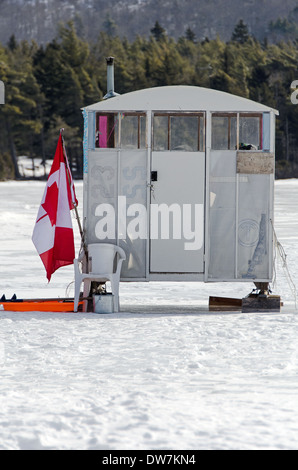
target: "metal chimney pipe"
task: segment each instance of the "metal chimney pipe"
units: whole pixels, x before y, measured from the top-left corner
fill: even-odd
[[[114,57],[108,57],[107,59],[106,57],[107,67],[107,94],[102,98],[104,99],[108,99],[120,95],[114,91]]]

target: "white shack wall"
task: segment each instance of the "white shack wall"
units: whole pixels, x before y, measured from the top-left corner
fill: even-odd
[[[128,226],[135,216],[127,214],[127,209],[134,204],[140,204],[147,209],[147,150],[117,150],[107,149],[102,150],[89,151],[88,160],[88,182],[85,194],[87,198],[86,235],[87,243],[108,242],[115,243],[123,248],[127,258],[123,263],[121,272],[122,278],[146,278],[146,250],[147,240],[143,238],[133,239]],[[110,209],[114,209],[114,215],[110,212],[112,219],[108,217]],[[106,231],[107,238],[102,238]]]

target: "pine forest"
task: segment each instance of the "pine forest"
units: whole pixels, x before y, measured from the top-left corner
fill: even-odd
[[[229,41],[224,41],[219,38],[199,40],[190,28],[186,29],[184,35],[175,40],[169,36],[158,20],[151,28],[148,37],[137,36],[132,42],[115,34],[112,22],[106,32],[101,32],[97,40],[92,43],[79,35],[73,21],[60,25],[56,38],[41,46],[34,41],[18,41],[12,35],[6,45],[0,44],[0,79],[5,83],[5,105],[0,106],[0,179],[20,178],[17,160],[19,155],[26,155],[32,159],[39,158],[44,162],[53,158],[60,128],[65,128],[64,135],[71,167],[75,178],[82,178],[82,148],[83,120],[81,108],[101,100],[106,92],[106,57],[111,56],[115,57],[115,91],[120,94],[144,88],[180,84],[207,87],[243,96],[279,110],[276,126],[276,178],[298,177],[298,106],[293,99],[295,92],[291,85],[298,77],[298,49],[296,40],[284,40],[276,43],[258,40],[250,35],[244,21],[240,20],[236,25]]]

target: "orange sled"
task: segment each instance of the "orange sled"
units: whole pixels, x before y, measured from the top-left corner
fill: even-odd
[[[53,312],[74,312],[74,301],[70,299],[23,299],[25,300],[11,301],[0,301],[0,311],[15,311],[19,312],[28,311],[35,311],[42,312],[40,311]],[[79,302],[79,311],[82,310],[83,302]]]

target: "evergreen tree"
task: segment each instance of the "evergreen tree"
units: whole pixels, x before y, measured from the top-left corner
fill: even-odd
[[[244,23],[242,19],[240,19],[237,25],[236,25],[232,34],[232,41],[236,42],[240,44],[243,44],[248,41],[248,40],[250,36],[249,34],[247,25]]]
[[[150,31],[155,39],[156,41],[160,41],[165,38],[165,29],[160,25],[158,21],[156,21],[154,26]]]
[[[111,38],[116,36],[117,28],[117,26],[115,22],[111,17],[109,13],[108,13],[105,18],[103,25],[104,30],[109,37],[111,37]]]
[[[79,158],[81,158],[81,149],[78,143],[83,130],[83,124],[81,108],[99,99],[100,93],[96,82],[91,75],[91,68],[88,61],[90,52],[89,45],[77,36],[73,22],[69,22],[66,26],[60,26],[58,38],[47,45],[45,49],[41,46],[34,57],[34,65],[35,75],[45,97],[45,102],[43,107],[44,125],[44,131],[47,137],[53,135],[52,139],[45,137],[46,154],[48,158],[57,139],[49,130],[57,129],[58,123],[62,122],[64,127],[68,126],[72,131],[72,138],[69,144],[69,149],[78,170],[82,167]]]
[[[6,90],[6,103],[1,112],[3,123],[3,127],[6,132],[4,136],[6,142],[6,146],[10,154],[16,178],[20,177],[17,162],[17,156],[19,152],[26,154],[33,158],[37,155],[37,148],[42,125],[39,114],[38,104],[42,102],[42,95],[38,84],[33,73],[32,56],[37,46],[32,42],[30,46],[27,41],[22,41],[16,48],[8,49],[7,57]]]
[[[13,51],[17,49],[17,42],[14,34],[12,34],[9,39],[8,44],[7,42],[8,49],[11,49],[9,50]]]
[[[194,44],[196,41],[196,36],[194,32],[192,31],[190,27],[188,27],[185,33],[185,38],[189,41],[193,42]]]

